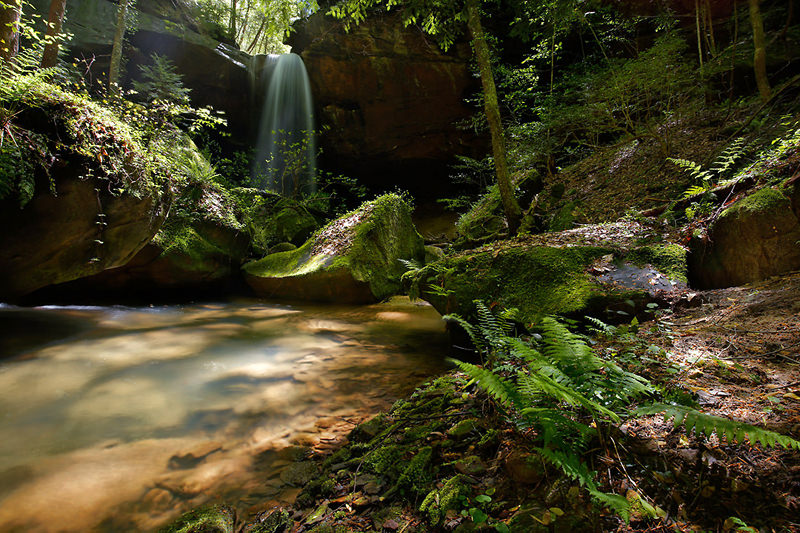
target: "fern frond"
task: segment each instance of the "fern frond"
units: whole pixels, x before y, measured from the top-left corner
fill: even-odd
[[[459,315],[454,314],[443,315],[442,319],[446,321],[450,321],[454,322],[463,328],[468,335],[471,341],[478,351],[481,354],[485,353],[488,347],[487,346],[484,338],[479,333],[477,327]]]
[[[703,194],[709,190],[709,188],[703,185],[694,185],[686,189],[683,194],[681,199],[684,200],[691,198],[697,195]]]
[[[667,160],[673,163],[685,171],[689,173],[690,177],[695,181],[706,181],[710,180],[711,176],[710,172],[707,170],[703,170],[700,164],[694,162],[689,160],[677,158],[667,158]]]
[[[589,316],[585,316],[585,318],[589,323],[589,328],[595,332],[596,334],[600,334],[606,336],[613,336],[617,334],[617,329],[614,325],[607,324],[601,320],[594,317]]]
[[[465,373],[473,380],[496,401],[504,406],[518,408],[523,402],[514,386],[503,378],[491,371],[471,364],[453,359],[448,360],[454,364]]]
[[[541,352],[563,369],[568,368],[579,368],[581,372],[594,371],[600,368],[600,360],[594,354],[583,338],[571,332],[562,324],[551,317],[544,317],[541,326],[544,345]]]
[[[590,471],[580,460],[578,456],[546,448],[538,448],[538,453],[547,461],[555,466],[586,489],[597,502],[609,508],[627,521],[630,513],[630,504],[623,496],[605,493],[599,490],[594,478],[595,473]]]
[[[417,272],[423,268],[423,265],[418,261],[414,259],[407,260],[405,259],[397,259],[406,269],[406,273],[411,272]]]
[[[559,383],[553,379],[540,373],[534,373],[528,374],[520,372],[518,375],[518,384],[520,393],[534,396],[540,392],[548,395],[556,401],[566,403],[569,405],[582,407],[588,411],[594,416],[598,415],[610,419],[615,422],[619,422],[621,418],[617,414],[596,402],[588,398],[573,388]]]
[[[478,323],[481,333],[487,340],[490,345],[494,344],[498,340],[505,336],[501,323],[488,307],[481,300],[476,300],[473,302],[476,307],[476,311],[478,318]]]
[[[635,410],[638,415],[649,415],[663,413],[665,421],[674,418],[674,425],[683,425],[688,432],[694,431],[709,436],[715,432],[719,438],[725,437],[729,442],[743,443],[746,437],[751,443],[760,442],[763,446],[800,449],[800,442],[790,437],[755,426],[721,417],[706,414],[685,406],[664,404],[647,405]]]
[[[731,142],[728,147],[724,150],[711,166],[711,170],[719,175],[723,174],[732,168],[735,164],[743,155],[743,150],[745,143],[745,139],[740,137]]]

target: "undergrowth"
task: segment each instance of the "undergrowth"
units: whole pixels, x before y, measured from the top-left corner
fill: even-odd
[[[642,376],[625,370],[611,360],[597,355],[584,336],[574,333],[555,318],[545,317],[529,337],[511,336],[511,311],[495,315],[481,301],[475,301],[479,319],[478,324],[472,324],[455,315],[447,317],[463,326],[484,361],[483,367],[457,360],[453,362],[491,397],[503,413],[521,430],[532,430],[541,456],[584,487],[595,500],[627,519],[631,511],[631,502],[618,494],[604,493],[584,460],[594,440],[602,441],[610,426],[638,416],[661,414],[687,430],[708,436],[713,434],[732,443],[760,442],[764,446],[800,449],[800,442],[768,430],[736,421],[706,414],[687,406],[664,402],[657,388]],[[660,510],[651,506],[651,516],[660,516]]]

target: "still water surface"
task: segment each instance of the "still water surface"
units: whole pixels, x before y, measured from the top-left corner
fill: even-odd
[[[300,491],[281,480],[281,472],[308,448],[324,450],[357,422],[387,406],[442,369],[446,340],[442,321],[432,308],[399,299],[383,304],[359,307],[325,307],[274,305],[250,301],[215,304],[151,307],[50,306],[27,308],[0,305],[0,532],[147,531],[158,527],[191,507],[208,502],[230,502],[243,514],[256,512],[279,502],[290,502]]]

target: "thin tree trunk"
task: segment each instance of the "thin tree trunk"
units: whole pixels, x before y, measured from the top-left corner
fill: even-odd
[[[19,47],[19,26],[22,13],[22,0],[4,0],[4,2],[0,7],[0,58],[7,61],[12,59],[18,53]]]
[[[66,5],[66,0],[52,0],[50,5],[47,30],[46,33],[46,43],[41,64],[42,68],[54,67],[57,63],[59,50],[59,40],[61,32]]]
[[[700,14],[699,1],[695,0],[695,11],[696,33],[698,52],[699,64],[702,70],[704,62],[703,60],[702,41],[700,21]]]
[[[467,0],[468,27],[473,39],[473,43],[484,93],[484,105],[491,136],[497,182],[509,230],[509,235],[515,235],[519,227],[522,215],[520,207],[514,195],[506,158],[505,142],[499,109],[496,87],[494,82],[489,50],[481,23],[477,0]]]
[[[231,0],[230,20],[229,25],[229,34],[235,43],[237,36],[237,28],[236,24],[237,12],[237,0]]]
[[[117,15],[116,29],[113,43],[109,73],[109,91],[115,94],[118,93],[119,85],[119,77],[122,55],[123,41],[126,29],[126,13],[129,0],[119,0]]]
[[[749,12],[751,24],[753,32],[754,48],[754,72],[761,100],[765,102],[769,100],[771,95],[771,88],[767,77],[766,68],[766,46],[764,30],[759,4],[759,0],[749,0]]]

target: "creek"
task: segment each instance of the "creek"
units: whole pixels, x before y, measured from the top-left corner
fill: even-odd
[[[386,303],[361,307],[282,305],[245,300],[217,303],[149,307],[47,306],[31,308],[0,306],[0,532],[151,531],[198,504],[227,502],[246,515],[279,503],[290,503],[299,491],[288,474],[294,461],[312,451],[329,451],[356,423],[383,409],[444,368],[447,339],[440,316],[431,308],[399,298]]]

